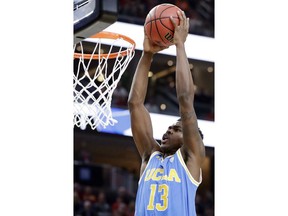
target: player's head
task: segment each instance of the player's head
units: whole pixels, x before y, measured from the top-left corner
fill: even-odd
[[[183,140],[182,123],[181,119],[178,119],[177,122],[169,126],[166,132],[163,134],[160,147],[163,152],[166,153],[175,153],[183,144]],[[198,128],[201,138],[203,139],[203,135],[202,131]]]
[[[168,127],[166,132],[163,134],[160,147],[163,152],[166,153],[175,153],[183,144],[183,140],[182,125],[181,121],[178,120],[177,122],[173,124]]]

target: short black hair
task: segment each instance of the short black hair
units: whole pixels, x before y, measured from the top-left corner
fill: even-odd
[[[198,126],[198,129],[200,136],[203,141],[204,137],[204,136],[200,128]],[[176,121],[181,121],[181,118],[180,118]]]

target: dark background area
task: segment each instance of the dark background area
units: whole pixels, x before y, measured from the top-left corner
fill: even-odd
[[[177,6],[185,12],[186,16],[190,18],[190,27],[189,32],[192,34],[208,37],[214,38],[214,0],[169,0],[165,1],[155,0],[119,0],[119,12],[118,21],[120,21],[143,26],[145,19],[149,11],[158,4],[167,3],[173,4]]]

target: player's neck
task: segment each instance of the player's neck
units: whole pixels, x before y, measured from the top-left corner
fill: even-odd
[[[165,153],[164,151],[163,156],[163,158],[165,158],[169,156],[173,155],[177,152],[175,151],[171,152],[167,152]]]

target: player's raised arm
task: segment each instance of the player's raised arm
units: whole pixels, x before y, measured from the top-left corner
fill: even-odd
[[[131,119],[131,123],[133,138],[139,153],[143,160],[148,160],[152,152],[159,149],[158,143],[156,141],[153,137],[153,133],[151,120],[150,115],[144,105],[146,95],[147,91],[148,81],[148,73],[150,68],[154,53],[155,53],[163,49],[165,47],[161,47],[152,44],[145,34],[143,45],[143,51],[134,75],[129,95],[128,101],[128,105],[130,113]]]
[[[176,88],[177,96],[179,104],[179,110],[181,118],[183,135],[183,145],[181,149],[182,154],[188,168],[193,177],[197,180],[201,179],[200,178],[200,171],[201,165],[205,155],[205,150],[204,145],[202,139],[200,135],[197,121],[197,117],[193,106],[194,98],[194,84],[187,57],[184,44],[188,35],[189,27],[189,18],[186,18],[185,13],[182,11],[177,13],[181,23],[177,26],[173,19],[172,17],[171,19],[174,24],[175,28],[174,37],[174,43],[176,47]]]

